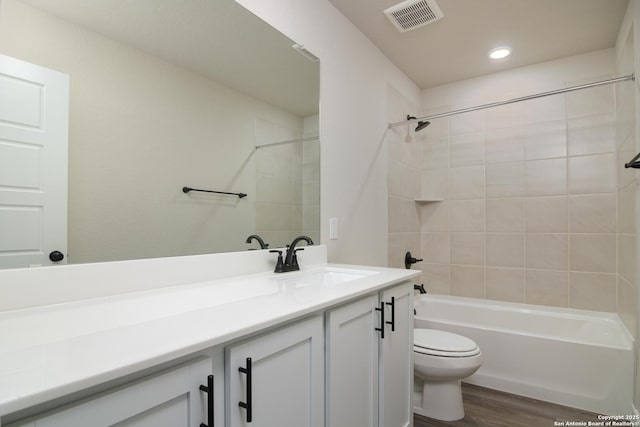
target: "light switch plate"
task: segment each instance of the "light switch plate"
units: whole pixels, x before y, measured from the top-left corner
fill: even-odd
[[[336,218],[332,218],[331,217],[329,227],[330,225],[329,235],[330,233],[330,240],[337,240],[338,238],[338,219]]]

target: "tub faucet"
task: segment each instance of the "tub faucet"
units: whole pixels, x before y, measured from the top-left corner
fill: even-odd
[[[260,248],[261,249],[267,249],[269,246],[270,245],[264,242],[264,241],[259,235],[255,234],[254,235],[250,235],[246,240],[245,243],[251,243],[254,239],[259,242]]]
[[[303,240],[307,242],[307,245],[313,245],[312,239],[306,236],[298,236],[293,240],[291,244],[287,246],[287,249],[285,257],[281,265],[280,266],[281,252],[279,255],[279,260],[275,272],[284,272],[295,271],[299,270],[299,267],[297,259],[296,252],[305,249],[301,248],[296,249],[296,245]]]

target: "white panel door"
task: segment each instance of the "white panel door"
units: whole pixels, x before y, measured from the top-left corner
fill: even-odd
[[[412,283],[406,283],[381,292],[380,300],[385,304],[385,336],[380,341],[380,425],[386,427],[408,427],[412,424],[413,362],[413,290]]]
[[[327,347],[326,352],[327,386],[326,397],[327,425],[333,427],[378,427],[378,413],[379,341],[380,332],[375,330],[380,327],[381,315],[376,310],[379,306],[378,295],[371,295],[354,302],[329,311],[326,316]]]
[[[67,75],[9,57],[0,55],[0,268],[12,268],[54,264],[50,259],[50,252],[59,251],[65,258],[57,263],[65,263],[67,251],[67,177],[68,155],[68,103],[69,79]]]
[[[272,332],[227,348],[226,374],[227,397],[227,426],[232,427],[254,426],[259,427],[324,427],[324,339],[322,318],[318,316],[306,321],[282,328]]]

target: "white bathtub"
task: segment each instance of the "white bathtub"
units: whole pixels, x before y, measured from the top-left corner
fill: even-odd
[[[633,400],[634,352],[633,339],[616,314],[456,297],[431,295],[418,295],[415,300],[415,327],[439,329],[454,332],[471,338],[480,346],[483,356],[483,366],[465,382],[603,414],[616,415],[634,413]]]

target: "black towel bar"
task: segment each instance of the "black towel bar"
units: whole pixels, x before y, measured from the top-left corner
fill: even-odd
[[[237,193],[227,192],[208,190],[198,189],[187,187],[183,187],[182,191],[185,193],[189,193],[191,191],[203,192],[219,194],[232,195],[236,196],[239,198],[243,198],[247,196],[247,194],[243,193]]]

